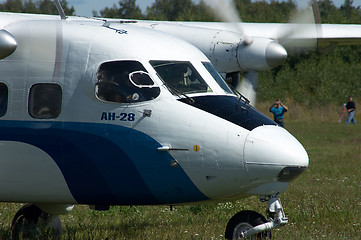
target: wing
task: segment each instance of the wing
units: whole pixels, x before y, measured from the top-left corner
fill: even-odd
[[[361,25],[351,24],[301,24],[279,23],[239,23],[239,28],[242,28],[250,38],[263,38],[275,40],[281,43],[288,50],[296,50],[305,49],[306,43],[304,42],[317,41],[317,49],[323,49],[332,46],[357,45],[361,45]],[[234,23],[214,22],[168,22],[146,21],[140,21],[140,23],[156,28],[160,28],[160,25],[165,24],[174,26],[174,31],[170,28],[166,28],[167,33],[180,36],[197,45],[198,45],[199,40],[194,39],[187,37],[191,32],[190,27],[195,31],[203,29],[214,30],[225,32],[234,32]],[[187,29],[185,33],[179,32],[182,28]],[[207,35],[202,35],[204,36],[201,41],[207,40]],[[285,37],[283,33],[288,33]]]

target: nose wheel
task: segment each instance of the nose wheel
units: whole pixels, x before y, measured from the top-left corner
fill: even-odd
[[[226,228],[225,237],[228,240],[234,240],[241,239],[243,238],[243,234],[248,231],[254,227],[261,225],[267,222],[267,221],[263,215],[254,211],[246,210],[247,211],[243,211],[239,212],[232,217],[229,221]],[[264,231],[253,236],[249,238],[251,239],[271,239],[271,231]]]
[[[62,230],[61,222],[59,216],[55,216],[48,214],[44,212],[34,204],[27,204],[22,207],[15,215],[12,222],[12,240],[29,239],[60,239]]]
[[[234,215],[229,221],[226,227],[225,237],[227,240],[248,239],[265,239],[263,240],[271,239],[271,229],[287,224],[288,220],[285,216],[282,206],[278,198],[278,195],[272,195],[274,196],[261,197],[261,202],[268,201],[268,207],[267,211],[269,216],[268,215],[268,220],[261,214],[253,211],[245,210],[247,211],[242,211]]]

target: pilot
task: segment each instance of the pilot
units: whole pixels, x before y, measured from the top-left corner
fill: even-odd
[[[187,71],[184,65],[182,64],[178,64],[174,66],[173,67],[171,71],[172,71],[172,76],[168,78],[170,80],[166,83],[168,84],[173,88],[181,92],[184,92],[186,89],[188,82],[186,78],[185,80],[185,74]]]
[[[143,71],[138,71],[131,73],[129,76],[129,80],[132,86],[132,89],[136,91],[131,96],[131,98],[135,101],[142,101],[151,100],[155,98],[159,95],[160,91],[160,90],[147,73]]]
[[[137,102],[142,101],[144,100],[141,94],[140,89],[130,82],[129,77],[130,73],[128,72],[124,72],[121,79],[122,85],[120,89],[119,89],[122,94],[124,98],[124,102],[129,103]]]
[[[96,84],[96,91],[98,98],[105,101],[114,102],[120,101],[120,97],[118,96],[115,90],[119,85],[116,81],[115,76],[110,70],[106,69],[100,69],[97,73],[98,82]]]
[[[122,72],[117,71],[113,69],[114,70],[101,69],[103,70],[98,71],[97,76],[99,81],[97,83],[97,94],[100,99],[110,102],[129,103],[136,102],[140,100],[140,94],[136,92],[138,88],[131,84],[129,80],[129,72],[126,71]]]

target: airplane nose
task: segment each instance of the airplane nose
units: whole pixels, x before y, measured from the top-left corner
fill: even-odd
[[[309,159],[307,153],[301,143],[286,130],[282,127],[269,125],[265,125],[256,128],[251,131],[247,137],[244,148],[244,159],[251,177],[257,176],[252,181],[270,178],[282,182],[290,182],[301,174],[309,165]]]

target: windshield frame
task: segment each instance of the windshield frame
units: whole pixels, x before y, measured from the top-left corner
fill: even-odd
[[[224,92],[225,94],[229,94],[234,95],[234,93],[230,87],[225,80],[213,66],[210,62],[203,61],[201,62],[203,66],[211,76],[217,84]]]

